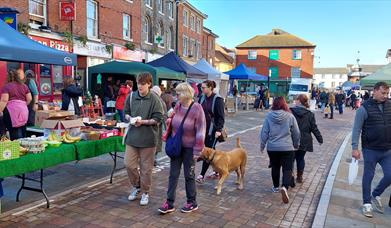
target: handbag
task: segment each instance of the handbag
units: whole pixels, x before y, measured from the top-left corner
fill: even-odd
[[[169,156],[171,158],[179,157],[181,153],[182,147],[182,141],[183,129],[184,121],[185,121],[192,106],[194,102],[192,102],[187,111],[175,135],[172,135],[172,134],[167,138],[165,147],[165,151],[168,157]]]

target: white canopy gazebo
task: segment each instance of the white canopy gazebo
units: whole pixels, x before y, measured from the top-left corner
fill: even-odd
[[[217,86],[216,87],[215,92],[219,94],[223,97],[225,98],[226,97],[228,93],[229,79],[229,75],[220,72],[214,68],[203,58],[202,58],[194,65],[193,66],[199,70],[206,73],[208,75],[208,79],[211,80],[215,81]]]

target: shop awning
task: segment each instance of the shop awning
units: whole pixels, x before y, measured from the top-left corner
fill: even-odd
[[[360,85],[361,83],[362,88],[367,89],[372,89],[377,82],[383,81],[390,85],[391,85],[391,63],[378,70],[372,74],[360,80]]]
[[[68,66],[73,66],[77,64],[77,58],[75,54],[65,52],[54,49],[43,45],[29,38],[15,30],[9,26],[4,22],[0,19],[0,60],[7,61],[34,63],[48,64]]]
[[[201,71],[187,63],[176,55],[174,52],[171,52],[160,58],[148,63],[150,65],[156,67],[165,67],[170,69],[174,71],[184,73],[188,78],[207,79],[207,74]]]
[[[235,68],[229,71],[223,73],[230,75],[229,79],[231,80],[235,80],[239,79],[244,80],[265,81],[267,81],[269,77],[261,75],[255,73],[251,71],[242,63]]]
[[[137,76],[139,74],[143,72],[150,72],[153,78],[154,84],[157,84],[159,79],[185,80],[185,75],[171,70],[163,67],[154,67],[144,63],[136,62],[110,61],[106,63],[97,65],[89,68],[88,69],[89,78],[93,78],[91,76],[99,74],[125,74]]]

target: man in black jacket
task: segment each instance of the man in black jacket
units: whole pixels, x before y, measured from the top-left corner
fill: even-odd
[[[340,90],[336,96],[336,98],[335,96],[337,106],[339,111],[339,114],[343,114],[343,105],[345,101],[345,96],[342,90]]]
[[[312,134],[314,134],[318,142],[321,144],[323,143],[323,139],[321,134],[317,127],[317,126],[314,114],[307,109],[310,107],[307,95],[301,94],[297,98],[295,107],[291,108],[292,113],[295,117],[299,126],[301,135],[299,149],[295,153],[295,158],[297,165],[297,182],[302,184],[303,180],[303,174],[305,166],[305,162],[304,158],[307,151],[309,152],[313,152],[313,143]]]
[[[358,149],[359,137],[361,133],[361,140],[363,153],[364,165],[362,184],[363,203],[362,212],[366,217],[373,217],[373,208],[380,213],[384,213],[384,209],[381,200],[380,196],[391,184],[391,101],[388,100],[389,92],[389,86],[384,82],[379,82],[374,85],[373,97],[366,101],[364,103],[356,112],[354,124],[352,132],[352,157],[359,160],[362,155]],[[376,166],[379,163],[382,168],[384,176],[383,177],[375,189],[371,192],[371,186],[373,178],[375,174]]]

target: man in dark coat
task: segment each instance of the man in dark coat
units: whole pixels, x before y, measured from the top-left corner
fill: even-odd
[[[342,90],[341,89],[335,97],[336,103],[336,104],[338,108],[339,112],[339,114],[343,114],[343,105],[345,101],[345,96]]]
[[[297,101],[297,105],[291,109],[292,113],[295,117],[299,126],[301,135],[299,149],[295,153],[295,158],[297,165],[297,182],[302,184],[303,180],[303,175],[305,164],[304,158],[307,151],[309,152],[313,152],[313,141],[311,133],[314,134],[318,142],[321,144],[323,143],[323,139],[321,134],[317,126],[314,114],[307,109],[309,108],[308,97],[305,95],[299,95]]]

